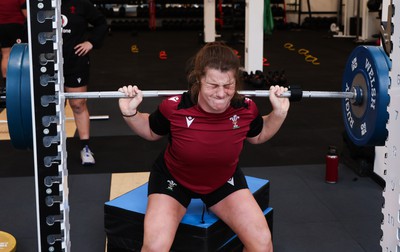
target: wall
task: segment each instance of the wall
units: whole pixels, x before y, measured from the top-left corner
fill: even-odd
[[[310,0],[310,8],[312,12],[337,12],[338,10],[338,6],[339,0]],[[292,9],[290,4],[295,3],[300,1],[298,0],[285,0],[288,12],[287,13],[287,22],[291,22],[296,23],[298,22],[298,14],[290,11]],[[307,1],[305,0],[301,0],[302,4],[301,9],[304,13],[308,11]],[[329,17],[336,16],[336,14],[312,14],[313,17]],[[308,16],[307,12],[306,14],[301,14],[301,23],[303,22],[304,18]]]

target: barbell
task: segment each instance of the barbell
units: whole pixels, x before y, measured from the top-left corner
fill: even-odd
[[[307,98],[347,98],[357,101],[357,86],[352,91],[346,92],[317,91],[303,91],[299,90],[300,94],[293,94],[293,89],[283,93],[280,97],[290,98],[294,99],[294,97],[299,96],[299,99],[304,97]],[[67,99],[92,98],[128,98],[125,94],[118,91],[95,91],[93,92],[77,92],[63,93],[62,96]],[[144,97],[153,97],[172,96],[182,94],[188,90],[146,90],[142,92]],[[267,90],[246,90],[237,92],[243,95],[251,97],[269,97],[271,93]]]
[[[386,126],[389,116],[387,109],[390,100],[388,90],[390,83],[389,73],[391,66],[391,62],[381,47],[375,46],[357,46],[352,52],[346,63],[342,81],[342,91],[333,92],[329,91],[303,91],[299,88],[295,88],[283,93],[280,97],[287,97],[295,101],[305,98],[342,98],[342,110],[345,129],[351,141],[355,144],[361,146],[380,146],[384,145],[388,135]],[[33,140],[31,102],[33,98],[31,91],[28,45],[24,44],[15,44],[11,50],[7,72],[6,103],[8,124],[11,142],[15,148],[20,149],[32,148]],[[45,107],[52,103],[57,103],[59,98],[69,99],[116,98],[126,98],[126,94],[116,91],[102,91],[98,92],[85,92],[73,93],[57,92],[53,95],[42,95],[40,104]],[[172,96],[181,94],[187,90],[150,90],[142,92],[144,97],[151,97]],[[238,92],[244,96],[257,97],[268,97],[270,94],[268,90],[247,90]],[[45,86],[57,81],[57,78],[43,74],[40,79],[40,85]],[[43,122],[49,120],[41,118]]]

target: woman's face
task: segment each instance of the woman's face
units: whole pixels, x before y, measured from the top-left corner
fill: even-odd
[[[235,89],[236,84],[234,71],[221,72],[220,70],[212,69],[206,69],[206,74],[201,78],[200,82],[200,91],[198,97],[198,103],[201,108],[207,112],[212,113],[221,113],[225,111],[230,105],[231,100],[235,93]]]

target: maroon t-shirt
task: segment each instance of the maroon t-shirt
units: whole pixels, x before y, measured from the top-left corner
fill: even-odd
[[[12,23],[21,24],[21,25],[25,23],[25,19],[26,19],[21,10],[22,9],[26,9],[26,5],[25,0],[0,0],[0,24],[8,24]]]
[[[204,194],[210,193],[224,184],[233,174],[238,164],[240,154],[242,150],[244,141],[247,137],[252,137],[256,136],[260,133],[263,126],[263,121],[258,111],[256,104],[249,98],[243,98],[243,101],[238,104],[233,104],[224,112],[219,114],[209,113],[203,110],[197,105],[192,103],[188,92],[184,94],[170,97],[162,101],[157,110],[150,115],[150,127],[156,134],[163,135],[170,134],[170,141],[165,152],[164,157],[165,163],[173,177],[181,184],[187,188],[197,193]]]

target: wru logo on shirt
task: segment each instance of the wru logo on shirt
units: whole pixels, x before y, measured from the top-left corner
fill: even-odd
[[[232,121],[233,125],[233,129],[237,129],[241,127],[237,125],[238,121],[239,118],[240,120],[240,117],[236,115],[233,116],[229,119]]]
[[[168,185],[167,189],[171,191],[173,191],[173,188],[177,186],[177,184],[172,180],[167,180]]]

